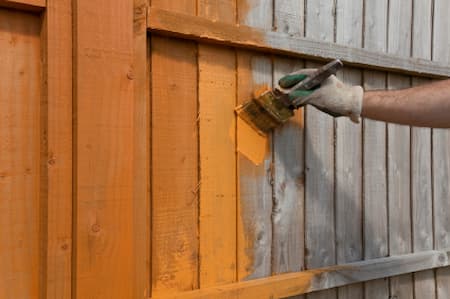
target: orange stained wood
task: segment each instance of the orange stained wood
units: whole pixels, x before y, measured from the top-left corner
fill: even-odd
[[[18,9],[22,10],[37,11],[43,10],[46,7],[46,0],[0,0],[0,7],[4,7]],[[47,0],[47,1],[51,1],[52,0]]]
[[[150,60],[149,49],[149,42],[146,29],[147,23],[147,16],[148,0],[134,0],[134,21],[133,25],[134,37],[134,63],[133,70],[134,92],[134,176],[134,209],[133,213],[134,225],[134,264],[135,268],[133,280],[134,281],[133,298],[148,298],[150,295],[150,237],[150,156],[150,101],[149,66]]]
[[[193,43],[166,38],[152,37],[152,44],[152,193],[152,294],[190,290],[198,288],[198,195],[199,191],[198,172],[197,77],[197,49]]]
[[[230,283],[236,280],[236,170],[235,133],[230,141],[229,130],[236,127],[234,109],[236,105],[236,58],[234,49],[198,44],[199,86],[200,184],[200,288]],[[199,0],[198,5],[200,15],[209,19],[231,23],[235,23],[235,1],[219,1]]]
[[[41,132],[41,115],[42,111],[41,94],[40,18],[36,16],[0,8],[0,77],[0,158],[0,298],[39,298],[39,280],[40,248],[39,244],[40,232],[40,199],[45,196],[45,189],[41,195],[40,184],[45,185],[47,177],[40,172]]]
[[[199,207],[199,186],[198,112],[197,47],[194,43],[181,40],[153,37],[151,50],[152,100],[152,210],[152,294],[190,290],[198,288],[199,263],[198,259],[199,251],[198,211]],[[195,15],[197,7],[196,0],[151,0],[151,6]]]
[[[72,289],[71,275],[72,271],[72,137],[72,16],[72,0],[48,0],[42,30],[42,43],[45,43],[43,54],[45,80],[43,93],[47,101],[46,114],[41,113],[43,121],[48,123],[47,138],[40,136],[44,142],[45,156],[41,161],[42,171],[48,174],[48,183],[42,187],[47,190],[47,198],[42,198],[42,206],[45,210],[46,218],[42,223],[41,230],[46,236],[42,241],[46,242],[46,253],[42,254],[40,278],[41,282],[41,293],[44,298],[70,298]],[[45,148],[45,139],[48,143]]]
[[[133,294],[134,249],[133,188],[133,140],[134,126],[133,65],[133,22],[133,2],[118,0],[95,0],[93,1],[77,1],[75,8],[75,59],[76,77],[74,90],[77,97],[76,106],[76,136],[75,215],[75,226],[74,231],[76,240],[74,290],[76,298],[130,298]]]
[[[236,157],[234,143],[229,137],[229,127],[235,127],[235,120],[234,109],[236,101],[235,93],[236,87],[235,64],[235,54],[233,50],[204,45],[201,45],[199,51],[199,92],[200,147],[200,258],[201,266],[200,271],[201,287],[230,282],[236,280]]]

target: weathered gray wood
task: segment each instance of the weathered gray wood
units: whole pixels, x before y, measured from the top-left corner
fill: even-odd
[[[304,1],[292,0],[275,0],[274,3],[274,30],[277,32],[284,33],[288,34],[292,36],[304,36],[304,22],[305,16],[304,5]]]
[[[242,154],[238,152],[239,208],[238,218],[242,224],[242,230],[237,228],[240,235],[245,231],[245,236],[239,236],[238,243],[238,280],[245,280],[265,277],[271,275],[272,215],[272,198],[271,173],[272,157],[268,154],[260,165],[255,165]],[[237,57],[238,63],[238,102],[241,103],[250,99],[254,91],[263,85],[271,86],[272,80],[272,62],[269,57],[253,53],[238,51]],[[272,29],[272,5],[270,0],[259,1],[238,1],[238,20],[239,24],[251,26],[265,30]],[[238,119],[238,148],[241,141],[239,137],[240,123]],[[245,256],[246,260],[241,259]]]
[[[339,58],[350,66],[360,67],[433,77],[450,77],[450,67],[425,60],[419,59],[397,57],[379,52],[370,46],[365,49],[354,48],[326,42],[319,36],[308,38],[296,37],[285,33],[270,31],[270,29],[258,29],[253,23],[249,26],[238,25],[232,25],[220,22],[216,22],[203,18],[168,11],[155,8],[150,8],[149,13],[149,30],[156,33],[184,38],[254,49],[263,51],[322,61]],[[253,7],[251,15],[259,22],[267,17],[257,15]],[[315,13],[307,20],[316,19]],[[328,14],[327,19],[332,20],[332,14]],[[261,6],[256,4],[256,8]]]
[[[449,215],[450,211],[450,130],[433,130],[433,131],[433,166],[433,180],[434,210],[435,248],[439,249],[450,246],[450,219]],[[434,22],[433,59],[446,66],[450,65],[450,53],[449,49],[450,39],[450,21],[449,17],[450,11],[450,2],[447,0],[434,0]],[[441,299],[446,298],[450,298],[450,268],[446,268],[437,271],[436,276],[437,298]]]
[[[336,263],[335,240],[334,190],[334,122],[332,117],[319,111],[311,106],[307,106],[305,114],[306,123],[305,130],[305,161],[306,171],[305,194],[305,223],[306,265],[307,269],[333,265]],[[330,42],[334,42],[333,0],[307,0],[306,5],[306,16],[315,16],[306,18],[306,36]],[[308,296],[315,299],[323,298],[329,299],[336,298],[336,289]],[[308,64],[307,67],[316,67],[316,64]]]
[[[336,247],[338,264],[350,262],[363,260],[362,239],[363,228],[362,219],[362,124],[355,124],[345,118],[336,119],[335,170],[336,232],[337,242]],[[338,0],[336,11],[336,42],[354,47],[362,47],[363,2],[359,0]],[[363,284],[341,287],[338,291],[339,299],[363,298]],[[344,69],[342,73],[337,75],[346,83],[353,85],[362,85],[362,71],[354,69]]]
[[[419,252],[433,249],[433,226],[431,166],[431,129],[427,128],[412,128],[411,137],[411,191],[413,247],[413,252]],[[414,57],[425,59],[431,59],[432,39],[432,0],[414,0],[413,5],[413,20],[412,53]],[[435,277],[433,269],[428,271],[420,272],[414,274],[414,293],[415,299],[435,299]],[[417,85],[429,82],[428,79],[413,78],[412,85]]]
[[[411,218],[410,195],[410,127],[393,124],[388,124],[388,196],[389,240],[389,255],[397,255],[411,252]],[[388,53],[403,57],[409,57],[411,52],[411,44],[412,0],[390,0],[389,5]],[[390,279],[390,296],[398,298],[413,298],[413,290],[412,275],[408,274],[400,277],[394,277]],[[388,74],[388,89],[396,90],[410,87],[411,83],[410,77],[400,75]]]
[[[369,120],[364,120],[363,127],[363,163],[364,229],[364,255],[365,259],[370,259],[384,257],[388,255],[387,201],[387,185],[386,178],[387,174],[386,165],[386,123]],[[387,11],[388,5],[387,0],[375,1],[365,1],[365,10],[364,47],[373,51],[385,52],[387,48],[386,42],[387,38]],[[365,299],[386,299],[389,295],[388,282],[384,280],[379,280],[365,284]],[[386,74],[372,71],[364,71],[364,87],[366,90],[375,89],[386,89]]]
[[[275,130],[273,135],[274,175],[274,197],[272,217],[273,232],[272,273],[277,274],[288,272],[296,272],[301,271],[304,267],[304,183],[305,179],[304,174],[304,132],[303,109],[297,111],[295,116],[286,124],[282,127]],[[304,67],[303,62],[299,61],[296,62],[288,59],[276,58],[274,61],[274,85],[284,75]]]
[[[165,294],[164,297],[153,297],[153,299],[165,298],[202,299],[216,298],[214,299],[245,298],[274,299],[324,290],[351,284],[375,280],[403,274],[444,267],[450,265],[449,260],[450,251],[444,250],[440,251],[431,251],[376,259],[328,267],[307,271],[279,275],[266,278],[225,285],[193,291],[180,293],[175,293],[172,295]],[[390,297],[386,296],[385,299]]]
[[[305,179],[304,158],[304,109],[298,109],[294,117],[283,127],[275,130],[273,136],[274,178],[274,197],[272,218],[273,232],[272,257],[272,273],[277,274],[289,272],[297,272],[304,269],[304,186]],[[274,2],[274,30],[287,33],[296,36],[304,36],[304,1],[290,0],[279,0]],[[274,86],[278,83],[279,79],[286,74],[304,67],[304,61],[275,57],[274,62]],[[296,296],[289,299],[301,299],[305,296]]]

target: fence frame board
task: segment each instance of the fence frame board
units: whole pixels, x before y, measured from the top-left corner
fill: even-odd
[[[450,251],[442,250],[433,250],[424,252],[395,256],[339,265],[299,272],[279,275],[265,278],[219,286],[161,297],[152,297],[152,299],[176,299],[180,298],[189,299],[201,299],[214,298],[218,299],[233,298],[251,298],[272,299],[281,298],[325,290],[355,283],[359,283],[394,276],[415,272],[449,266]]]
[[[340,45],[332,43],[294,36],[288,34],[260,29],[251,26],[241,25],[232,25],[217,21],[212,21],[202,17],[192,16],[181,13],[150,7],[148,21],[148,30],[154,33],[205,42],[209,42],[279,54],[321,61],[340,58],[346,65],[378,70],[383,70],[427,77],[445,78],[450,76],[450,68],[428,60],[416,58],[404,58],[393,55]]]

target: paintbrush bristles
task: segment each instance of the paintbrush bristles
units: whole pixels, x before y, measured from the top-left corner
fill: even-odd
[[[267,91],[258,97],[239,106],[235,109],[237,114],[241,118],[262,135],[265,135],[275,128],[283,124],[293,115],[293,111],[285,107],[275,97],[271,91]]]

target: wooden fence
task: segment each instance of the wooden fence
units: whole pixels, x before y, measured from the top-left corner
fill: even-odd
[[[450,2],[446,0],[151,0],[0,0],[0,285],[0,298],[287,298],[413,298],[450,299],[450,131],[402,126],[366,120],[357,126],[346,119],[334,119],[310,107],[299,111],[290,123],[262,139],[234,115],[234,107],[252,97],[253,92],[262,86],[273,86],[281,76],[299,68],[312,67],[332,58],[342,58],[346,67],[339,77],[349,84],[364,85],[365,89],[399,89],[450,76],[449,27]]]

